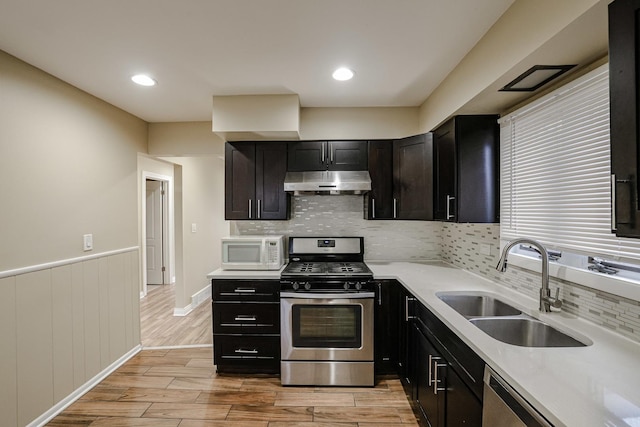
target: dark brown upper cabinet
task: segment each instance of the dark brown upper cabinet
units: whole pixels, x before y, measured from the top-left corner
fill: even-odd
[[[609,4],[609,62],[610,84],[610,131],[611,141],[612,227],[617,236],[640,238],[640,211],[639,207],[640,189],[638,182],[639,160],[640,68],[640,45],[638,41],[640,36],[640,0],[616,0]]]
[[[433,220],[433,133],[427,133],[396,140],[393,144],[393,211],[395,219],[424,220]]]
[[[342,171],[367,170],[368,159],[367,154],[367,141],[339,141],[305,141],[293,142],[289,144],[288,155],[288,170],[297,172],[308,171],[339,170]]]
[[[369,171],[372,181],[372,189],[368,194],[367,213],[367,219],[396,219],[433,220],[432,197],[433,176],[432,135],[428,133],[395,140],[378,140],[369,142]]]
[[[496,115],[465,115],[456,116],[434,130],[434,217],[438,220],[465,223],[494,223],[499,221],[499,128]]]
[[[284,220],[289,219],[290,205],[290,195],[284,192],[284,181],[287,169],[287,144],[279,142],[227,142],[225,148],[225,220]]]
[[[393,198],[393,140],[376,140],[374,141],[369,141],[369,172],[372,182],[370,191],[366,196],[368,201],[367,206],[367,219],[393,219],[393,207],[394,203]]]

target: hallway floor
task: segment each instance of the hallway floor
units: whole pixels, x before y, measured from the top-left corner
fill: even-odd
[[[146,297],[140,300],[141,328],[141,339],[143,348],[196,345],[212,345],[211,302],[207,301],[202,303],[186,316],[178,317],[173,315],[175,304],[175,285],[149,285]]]

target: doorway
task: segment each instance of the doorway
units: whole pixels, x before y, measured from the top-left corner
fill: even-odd
[[[141,184],[141,239],[140,270],[141,268],[140,297],[144,298],[148,292],[148,285],[172,285],[175,281],[175,263],[174,228],[172,224],[174,216],[173,195],[173,177],[149,172],[143,170]]]
[[[164,285],[168,283],[166,276],[167,269],[166,254],[168,252],[166,248],[166,220],[167,216],[166,207],[166,195],[165,182],[160,180],[146,179],[146,212],[145,221],[146,237],[145,241],[146,249],[146,268],[147,276],[146,285]]]

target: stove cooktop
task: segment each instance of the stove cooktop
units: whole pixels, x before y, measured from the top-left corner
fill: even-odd
[[[367,277],[372,277],[373,274],[367,265],[363,262],[310,262],[300,261],[298,262],[290,262],[285,268],[281,274],[282,277],[294,277],[299,278],[310,277],[317,278],[325,276],[328,277],[340,277],[347,278],[352,277],[356,278]]]

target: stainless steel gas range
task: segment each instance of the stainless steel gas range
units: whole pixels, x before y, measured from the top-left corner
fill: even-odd
[[[286,385],[374,386],[374,337],[373,333],[375,288],[372,282],[373,274],[364,262],[364,242],[362,237],[290,237],[289,242],[289,263],[281,274],[281,382]]]

